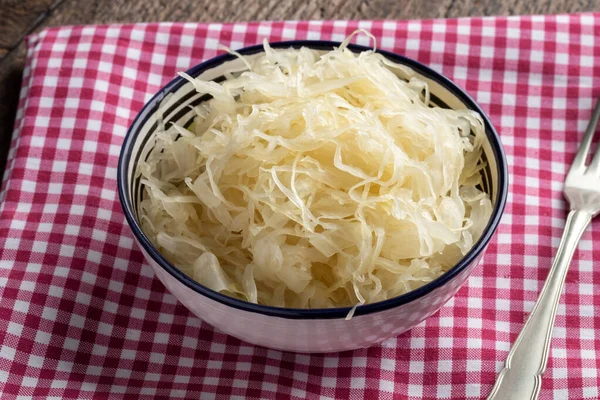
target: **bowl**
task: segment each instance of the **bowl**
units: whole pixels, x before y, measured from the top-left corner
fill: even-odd
[[[432,102],[442,107],[473,109],[483,117],[487,139],[484,145],[482,157],[486,158],[487,166],[482,172],[484,189],[491,195],[493,210],[490,220],[482,236],[469,252],[452,268],[436,279],[406,294],[380,302],[359,306],[350,320],[345,319],[351,308],[311,309],[281,308],[254,304],[223,295],[199,284],[166,260],[152,244],[140,227],[138,209],[142,194],[138,170],[138,161],[147,157],[153,146],[153,138],[160,123],[176,122],[183,126],[190,124],[195,116],[192,107],[210,98],[196,92],[192,84],[180,77],[175,78],[162,89],[144,106],[131,125],[124,140],[118,166],[118,192],[125,215],[140,248],[156,275],[173,295],[198,317],[220,330],[249,343],[280,350],[299,352],[331,352],[367,347],[409,330],[434,313],[455,294],[479,262],[497,228],[506,202],[508,187],[508,175],[505,155],[499,138],[488,117],[470,96],[448,79],[424,65],[405,57],[381,50],[376,51],[393,61],[410,67],[429,84]],[[243,65],[239,58],[226,53],[206,61],[190,69],[187,74],[207,80],[221,80],[226,70],[240,70]],[[299,48],[304,46],[322,52],[341,46],[339,42],[315,41],[288,41],[270,44],[274,48]],[[238,50],[241,55],[251,58],[263,54],[263,46],[257,45]],[[352,52],[371,50],[365,46],[348,45]]]

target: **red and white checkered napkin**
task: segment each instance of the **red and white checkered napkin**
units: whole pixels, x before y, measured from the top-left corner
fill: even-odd
[[[543,283],[559,241],[566,214],[561,190],[566,169],[573,158],[600,87],[600,13],[562,16],[383,22],[296,22],[220,24],[150,24],[53,28],[29,37],[27,59],[15,131],[1,196],[0,221],[0,398],[111,398],[354,398],[444,399],[485,398]],[[378,46],[423,61],[467,89],[490,115],[506,148],[511,176],[511,194],[501,228],[469,281],[441,311],[409,332],[366,350],[324,355],[289,354],[255,347],[223,334],[192,315],[157,280],[137,249],[115,193],[118,152],[128,125],[146,101],[179,72],[215,55],[219,43],[235,48],[258,43],[265,37],[272,41],[291,39],[343,39],[358,27],[368,29],[378,38]],[[583,237],[570,269],[556,322],[548,371],[543,377],[542,399],[596,399],[600,394],[600,221],[595,221]],[[366,36],[355,39],[366,45]]]

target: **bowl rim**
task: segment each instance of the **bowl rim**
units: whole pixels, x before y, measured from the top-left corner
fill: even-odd
[[[119,199],[127,221],[137,241],[152,259],[178,281],[199,294],[227,306],[254,313],[289,319],[332,319],[345,318],[353,307],[308,309],[288,308],[261,305],[237,299],[214,291],[202,285],[181,271],[165,259],[154,246],[143,232],[134,215],[132,204],[128,201],[130,189],[127,185],[127,172],[135,141],[141,128],[156,110],[161,102],[167,95],[176,91],[188,82],[178,75],[157,92],[142,108],[133,121],[128,129],[123,142],[118,163],[117,180]],[[376,49],[375,51],[392,61],[408,66],[420,74],[439,84],[456,96],[469,108],[479,113],[483,120],[486,134],[496,161],[496,171],[498,178],[498,196],[489,221],[481,237],[464,257],[453,267],[435,279],[416,289],[396,297],[385,300],[356,307],[354,316],[370,314],[405,305],[432,292],[454,279],[483,253],[497,229],[507,201],[508,189],[508,170],[506,157],[499,136],[487,115],[470,95],[449,79],[425,65],[415,60],[386,50]],[[330,50],[341,45],[341,42],[317,40],[292,40],[269,43],[274,49],[306,47],[317,50]],[[225,53],[202,62],[186,71],[188,75],[195,77],[207,70],[234,59],[235,55]],[[263,45],[252,45],[236,51],[243,56],[264,52]],[[349,44],[347,48],[356,53],[373,49],[367,46]]]

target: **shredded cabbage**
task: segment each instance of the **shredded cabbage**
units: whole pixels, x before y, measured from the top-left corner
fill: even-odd
[[[194,109],[198,115],[190,128],[174,124],[157,135],[154,149],[140,167],[145,193],[139,208],[142,229],[170,262],[210,289],[251,302],[279,307],[316,308],[355,306],[396,297],[431,281],[456,264],[478,239],[490,219],[492,205],[488,195],[481,190],[482,148],[485,126],[476,111],[442,109],[431,103],[428,85],[406,66],[395,64],[372,50],[356,54],[346,48],[349,38],[338,48],[323,54],[307,48],[275,50],[264,40],[264,55],[244,60],[248,70],[229,73],[222,83],[204,81],[181,73],[200,92],[213,98]]]

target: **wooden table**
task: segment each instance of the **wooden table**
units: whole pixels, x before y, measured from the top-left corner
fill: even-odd
[[[326,0],[120,0],[0,0],[0,177],[4,169],[8,146],[10,141],[17,104],[25,53],[24,38],[27,34],[39,31],[49,26],[85,24],[163,21],[190,21],[207,22],[291,19],[295,20],[326,19],[397,19],[448,18],[468,16],[565,13],[600,10],[600,0]]]

